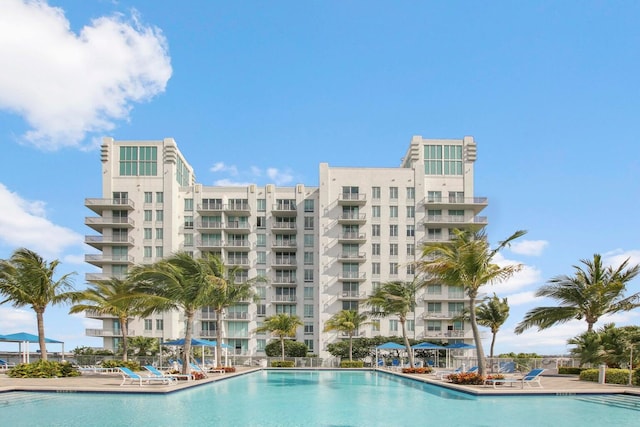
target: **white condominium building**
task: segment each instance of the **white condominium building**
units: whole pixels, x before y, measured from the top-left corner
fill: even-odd
[[[414,279],[413,261],[419,259],[423,242],[448,240],[454,228],[485,227],[487,219],[478,215],[487,205],[487,199],[474,196],[474,165],[477,147],[472,136],[461,139],[425,139],[414,135],[400,166],[391,168],[332,167],[320,162],[318,188],[299,184],[294,187],[260,186],[207,186],[197,183],[193,170],[172,139],[145,141],[118,141],[105,137],[101,150],[102,198],[87,198],[84,204],[96,214],[84,222],[98,234],[86,236],[86,243],[98,251],[86,256],[86,261],[100,269],[85,278],[91,282],[125,276],[131,266],[154,262],[182,250],[198,257],[207,252],[218,255],[228,266],[240,266],[239,281],[260,276],[267,279],[255,284],[259,302],[243,302],[226,310],[222,324],[224,341],[239,355],[263,356],[269,336],[254,332],[266,317],[279,313],[296,314],[304,322],[295,339],[306,344],[311,352],[327,358],[326,344],[347,338],[337,332],[323,333],[325,321],[342,309],[365,310],[362,303],[377,285],[389,281],[410,281]],[[418,296],[417,306],[407,322],[409,337],[441,342],[473,342],[469,324],[456,319],[467,303],[462,288],[430,285]],[[166,312],[130,321],[129,336],[155,337],[163,341],[183,337],[185,326],[182,312]],[[87,316],[102,320],[102,329],[87,329],[87,335],[101,337],[105,349],[118,350],[121,331],[118,319],[88,311]],[[402,335],[397,317],[378,319],[357,331],[359,337]],[[212,338],[216,336],[215,312],[205,307],[198,315],[194,327],[195,337]]]

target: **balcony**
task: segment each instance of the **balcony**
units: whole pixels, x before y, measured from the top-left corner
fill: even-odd
[[[430,302],[437,301],[457,301],[466,300],[467,298],[464,293],[453,292],[446,294],[432,294],[424,293],[421,297],[422,301],[432,301]],[[479,301],[482,298],[478,298]]]
[[[342,291],[338,296],[339,301],[340,300],[363,300],[367,298],[367,294],[365,292],[355,291]]]
[[[85,329],[85,335],[92,337],[122,337],[122,329]],[[131,337],[136,335],[134,330],[128,330],[127,336]]]
[[[286,276],[276,276],[272,282],[270,283],[273,285],[295,285],[296,283],[296,277]]]
[[[272,243],[272,248],[285,249],[291,249],[296,248],[297,244],[298,243],[294,240],[276,240],[276,241]]]
[[[365,233],[355,232],[344,232],[339,235],[338,240],[339,242],[352,243],[362,243],[366,242],[366,235]]]
[[[352,271],[354,272],[341,272],[339,275],[339,280],[346,281],[362,281],[366,280],[366,273],[362,272]]]
[[[273,223],[271,228],[274,232],[291,234],[296,233],[297,229],[297,223],[295,222],[289,222],[277,221]]]
[[[224,246],[224,242],[220,239],[207,239],[203,240],[201,239],[197,239],[196,245],[198,248],[202,248],[204,249],[209,248],[213,248],[220,249]]]
[[[85,281],[90,282],[99,282],[108,281],[114,278],[123,280],[126,279],[126,275],[122,274],[100,273],[85,273]]]
[[[225,212],[237,214],[243,213],[244,214],[250,214],[250,207],[248,201],[243,200],[241,201],[230,201],[225,207]]]
[[[227,258],[224,263],[229,266],[245,267],[249,267],[249,261],[248,257],[235,257],[231,258]]]
[[[338,205],[347,206],[361,206],[366,204],[366,194],[350,193],[343,193],[338,196]]]
[[[249,224],[245,222],[233,221],[229,221],[225,223],[224,227],[226,230],[230,230],[236,233],[248,233],[252,230],[251,229]]]
[[[488,221],[486,216],[477,216],[469,217],[471,216],[451,215],[428,215],[422,223],[426,226],[431,226],[438,225],[436,226],[456,227],[468,225],[487,225]]]
[[[214,212],[221,212],[224,210],[224,206],[222,202],[212,202],[210,203],[206,203],[198,204],[196,210],[199,212],[205,213]]]
[[[127,255],[114,255],[92,254],[85,254],[85,262],[100,267],[106,264],[126,264],[130,265],[134,264],[134,260],[133,256]]]
[[[366,224],[366,214],[362,213],[343,213],[338,219],[338,224]]]
[[[121,199],[99,198],[86,198],[85,201],[85,206],[90,209],[97,214],[101,215],[105,211],[122,210],[133,211],[135,208],[133,200],[129,199]]]
[[[272,296],[271,301],[273,303],[295,303],[296,301],[296,295],[274,295],[276,296]]]
[[[250,320],[250,316],[248,312],[227,312],[225,316],[225,320],[246,320],[246,321]]]
[[[449,311],[447,312],[443,311],[441,312],[427,312],[423,313],[422,318],[425,319],[452,319],[461,317],[463,315],[463,311]]]
[[[101,235],[96,235],[94,236],[85,236],[85,243],[97,249],[103,250],[101,249],[105,246],[116,245],[134,246],[134,241],[133,237],[129,236],[123,236]]]
[[[359,253],[353,253],[349,252],[347,253],[343,253],[337,258],[341,262],[353,262],[362,263],[366,261],[366,253],[363,252]]]
[[[98,311],[92,310],[86,310],[84,311],[86,319],[87,318],[96,319],[116,319],[117,317],[111,314],[105,314],[96,312]]]
[[[488,197],[459,197],[451,196],[453,197],[427,198],[424,200],[424,204],[427,209],[439,209],[454,208],[458,209],[471,210],[475,213],[478,213],[488,206]]]
[[[297,207],[295,203],[277,203],[272,206],[272,215],[277,216],[281,216],[292,217],[297,215]]]
[[[106,228],[134,228],[134,219],[127,217],[114,217],[109,216],[105,217],[85,217],[85,224],[94,230],[100,232]]]
[[[276,256],[272,263],[272,267],[295,267],[297,264],[297,259],[294,257],[280,257]]]
[[[250,250],[251,248],[250,242],[247,240],[228,240],[224,246],[230,250]]]
[[[220,221],[205,221],[199,220],[196,226],[197,229],[208,230],[222,230],[224,227],[222,222]]]

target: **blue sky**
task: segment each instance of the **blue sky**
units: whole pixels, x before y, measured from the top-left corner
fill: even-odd
[[[76,286],[82,288],[85,271],[94,271],[84,263],[84,235],[91,234],[83,219],[92,213],[83,206],[85,197],[101,197],[99,144],[103,135],[123,139],[175,138],[202,184],[238,183],[317,186],[318,165],[397,167],[413,135],[429,138],[459,138],[472,134],[478,143],[475,195],[488,197],[489,237],[495,242],[522,228],[529,233],[498,259],[502,263],[519,262],[526,266],[514,279],[486,290],[508,298],[512,314],[498,335],[497,352],[567,353],[566,339],[586,330],[586,323],[577,321],[539,333],[535,329],[514,337],[512,330],[529,309],[549,303],[533,297],[536,288],[553,276],[573,273],[572,266],[598,252],[615,265],[630,256],[632,264],[640,263],[640,244],[637,219],[640,208],[640,150],[634,136],[640,134],[640,26],[640,3],[633,1],[351,1],[187,1],[181,2],[85,0],[30,1],[4,0],[0,17],[0,56],[5,59],[0,78],[0,142],[3,162],[0,171],[0,258],[8,258],[17,247],[29,247],[49,259],[62,260],[61,272],[77,271]],[[53,308],[44,315],[47,336],[65,341],[68,350],[80,345],[100,346],[100,340],[84,337],[84,328],[97,326],[81,316],[67,316],[68,307]],[[0,305],[0,333],[36,332],[35,316],[29,308],[17,309]],[[605,318],[599,323],[639,324],[640,310]],[[639,279],[634,280],[627,293],[640,292]]]

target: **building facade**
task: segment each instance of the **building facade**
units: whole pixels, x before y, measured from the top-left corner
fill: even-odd
[[[239,355],[262,355],[270,336],[254,332],[268,316],[280,313],[296,314],[304,322],[295,339],[308,345],[310,352],[325,357],[327,344],[347,337],[335,332],[323,333],[325,321],[342,309],[364,310],[363,302],[376,286],[390,280],[412,281],[415,277],[413,262],[419,259],[423,242],[448,240],[453,228],[484,227],[488,219],[478,215],[487,205],[487,199],[474,196],[474,165],[477,147],[473,138],[435,140],[414,136],[399,168],[363,168],[333,167],[320,163],[318,186],[277,187],[273,185],[234,187],[207,186],[197,183],[193,170],[172,139],[149,141],[117,141],[105,137],[101,150],[102,172],[102,197],[85,199],[85,205],[95,213],[84,222],[98,234],[86,236],[85,242],[98,251],[86,255],[86,261],[98,268],[96,272],[87,274],[86,280],[90,282],[125,276],[131,266],[154,262],[182,250],[197,256],[207,253],[218,255],[227,266],[239,266],[238,280],[264,278],[255,284],[259,302],[246,301],[228,309],[223,320],[225,342]],[[409,336],[424,340],[471,343],[473,339],[469,324],[456,319],[467,304],[463,289],[431,284],[418,297],[418,305],[407,322]],[[146,336],[166,340],[183,337],[185,326],[183,313],[168,312],[130,321],[129,336]],[[104,349],[117,350],[122,330],[116,318],[88,312],[86,316],[102,320],[102,329],[87,329],[88,336],[102,337]],[[402,335],[397,317],[376,320],[357,331],[361,337]],[[215,311],[202,309],[193,328],[197,337],[216,337]]]

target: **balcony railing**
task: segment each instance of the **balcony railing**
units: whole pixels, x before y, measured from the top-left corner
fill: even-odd
[[[85,254],[85,262],[92,263],[134,263],[134,257],[130,255],[114,255],[92,254]]]
[[[85,335],[95,337],[118,337],[122,336],[122,329],[85,329]],[[135,330],[131,330],[129,329],[127,333],[128,336],[135,336]]]
[[[271,301],[274,302],[296,302],[296,296],[294,295],[274,295],[276,296],[272,296]]]
[[[364,272],[350,272],[346,271],[348,272],[341,272],[339,275],[339,279],[344,280],[365,280],[366,278],[366,273]]]
[[[364,240],[366,239],[366,235],[365,233],[355,232],[343,232],[345,233],[341,233],[339,238],[342,240]]]
[[[249,320],[249,313],[247,312],[229,312],[228,314],[227,312],[225,318],[228,320]]]

